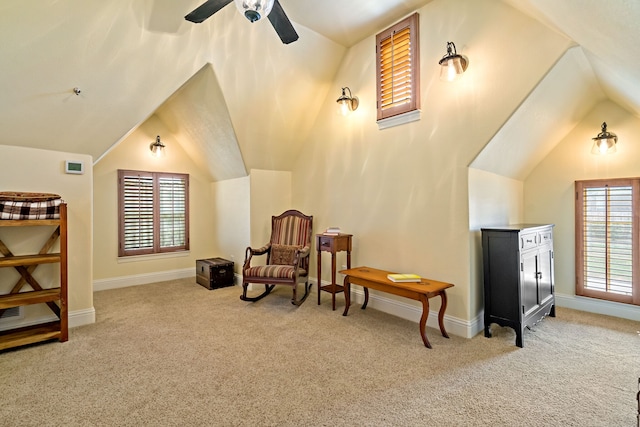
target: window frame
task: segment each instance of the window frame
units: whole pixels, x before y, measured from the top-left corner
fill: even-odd
[[[389,118],[416,111],[420,109],[420,59],[419,36],[419,14],[416,12],[376,35],[376,76],[377,98],[377,121],[379,122]],[[409,46],[408,50],[410,71],[407,73],[410,80],[408,87],[409,101],[395,105],[387,106],[383,105],[383,69],[382,65],[383,47],[383,43],[397,35],[402,34],[407,28],[409,31]],[[406,83],[396,85],[401,88],[401,92],[406,93],[407,91]],[[391,93],[395,92],[397,88],[393,81],[391,84]],[[392,64],[396,64],[401,61],[392,56]]]
[[[189,230],[189,175],[181,173],[158,172],[118,169],[118,256],[123,257],[188,251],[190,243]],[[152,206],[152,239],[153,243],[152,247],[148,247],[133,249],[125,249],[125,177],[131,177],[131,176],[151,178],[152,186],[152,194],[151,198]],[[160,180],[164,178],[177,179],[183,180],[184,186],[184,243],[179,245],[161,246],[160,231],[161,231],[160,210]]]
[[[640,305],[640,178],[617,178],[613,179],[604,179],[575,181],[575,268],[576,284],[575,289],[576,295],[635,305]],[[585,189],[594,188],[610,189],[614,187],[631,187],[631,247],[630,263],[631,267],[631,295],[605,290],[598,290],[586,286],[585,269],[586,264],[585,235],[585,201],[584,197]],[[607,231],[606,247],[604,251],[607,258],[605,270],[605,277],[604,286],[608,289],[611,285],[611,278],[609,258],[612,249],[609,240],[609,227],[612,222],[609,218],[609,210],[607,209],[605,226]],[[594,253],[594,257],[598,254]]]

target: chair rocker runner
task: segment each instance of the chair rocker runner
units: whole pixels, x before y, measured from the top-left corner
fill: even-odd
[[[310,289],[308,278],[309,260],[312,231],[312,216],[307,216],[296,210],[289,210],[278,216],[272,216],[272,231],[269,243],[259,249],[247,248],[243,270],[243,293],[241,299],[247,301],[258,301],[270,293],[276,285],[284,285],[291,286],[293,290],[292,302],[295,306],[302,304],[308,296]],[[253,297],[247,296],[248,283],[264,284],[266,289],[260,294]],[[266,265],[251,266],[251,260],[254,255],[266,255]],[[304,279],[305,293],[299,300],[297,297],[297,284]]]
[[[239,299],[246,301],[258,301],[270,293],[276,285],[284,285],[291,286],[293,290],[291,303],[298,306],[304,302],[309,294],[311,288],[308,277],[309,271],[309,258],[311,250],[312,228],[313,216],[307,216],[296,210],[288,210],[278,216],[272,216],[272,229],[269,243],[258,249],[247,247],[243,269],[243,292]],[[263,292],[256,296],[247,296],[247,292],[249,283],[264,284],[265,288]],[[253,256],[266,255],[266,265],[251,266],[251,261]],[[304,294],[299,300],[297,296],[298,281],[304,281]]]

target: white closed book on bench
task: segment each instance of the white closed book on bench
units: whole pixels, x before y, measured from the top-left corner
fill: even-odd
[[[390,280],[394,282],[419,282],[421,281],[421,277],[419,275],[413,274],[388,274],[387,277]]]

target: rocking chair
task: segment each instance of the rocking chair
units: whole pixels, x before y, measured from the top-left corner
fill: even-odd
[[[291,286],[293,290],[292,304],[299,306],[306,300],[311,287],[308,280],[309,268],[309,259],[311,247],[313,216],[307,216],[296,210],[288,210],[278,216],[272,216],[272,229],[270,241],[263,247],[256,249],[247,246],[243,270],[243,292],[240,298],[245,301],[258,301],[270,293],[276,285],[284,285]],[[265,288],[263,292],[256,296],[247,296],[248,283],[264,284]],[[266,255],[266,265],[251,266],[252,256]],[[299,281],[304,281],[304,295],[297,300],[297,289]]]

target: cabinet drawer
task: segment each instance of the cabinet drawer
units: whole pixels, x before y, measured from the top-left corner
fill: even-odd
[[[548,230],[538,233],[538,244],[541,245],[545,244],[553,242],[552,241],[552,230]]]
[[[536,247],[537,243],[536,238],[536,233],[528,233],[526,234],[521,234],[520,239],[520,249],[523,250]]]

